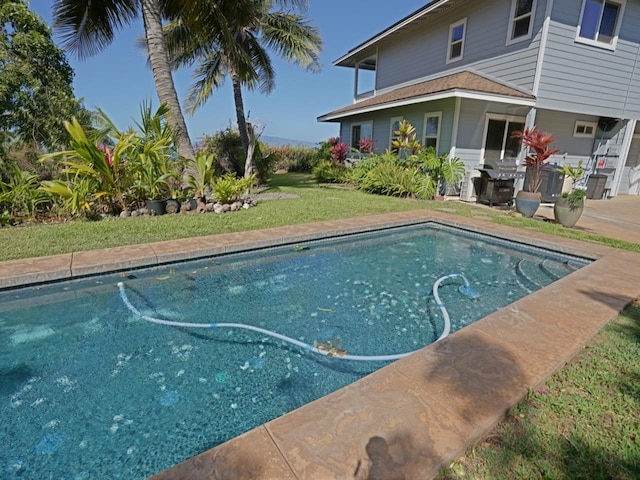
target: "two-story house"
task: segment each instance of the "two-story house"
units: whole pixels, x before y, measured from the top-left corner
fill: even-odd
[[[382,153],[390,147],[395,128],[403,118],[414,124],[423,144],[435,147],[438,153],[459,157],[465,164],[469,176],[488,160],[520,156],[518,142],[511,138],[512,132],[534,125],[555,135],[554,147],[560,151],[551,161],[560,164],[576,164],[582,159],[589,172],[608,175],[606,192],[613,196],[624,193],[640,194],[640,64],[640,0],[435,0],[349,51],[333,65],[354,68],[354,103],[319,117],[319,121],[340,122],[340,139],[355,147],[361,137],[373,137],[375,151]],[[371,88],[361,91],[368,77]]]

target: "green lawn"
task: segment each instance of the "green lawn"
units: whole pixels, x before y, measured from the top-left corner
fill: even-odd
[[[640,252],[640,245],[605,238],[562,227],[558,225],[522,218],[494,209],[488,209],[460,202],[419,201],[371,195],[343,186],[318,186],[309,175],[293,174],[274,175],[266,192],[298,194],[299,198],[264,201],[252,209],[220,215],[213,214],[169,215],[155,217],[120,219],[108,219],[94,222],[80,221],[49,225],[40,225],[12,228],[0,228],[0,261],[66,253],[77,251],[128,245],[150,242],[249,230],[309,222],[354,217],[365,215],[419,209],[443,210],[451,213],[468,217],[479,216],[483,219],[520,228],[536,230],[556,235],[601,243]]]

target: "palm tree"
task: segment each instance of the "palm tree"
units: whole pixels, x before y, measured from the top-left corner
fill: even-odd
[[[141,13],[144,26],[149,58],[160,103],[168,106],[170,111],[169,122],[178,137],[178,150],[181,155],[188,158],[194,158],[194,151],[191,143],[174,84],[167,52],[163,36],[163,17],[176,19],[179,14],[184,17],[195,16],[201,9],[203,0],[113,0],[107,1],[55,0],[53,7],[54,26],[62,34],[64,46],[78,55],[80,59],[96,54],[113,41],[116,31],[132,21]],[[249,0],[238,1],[220,0],[213,3],[247,4]],[[211,15],[217,14],[217,10],[213,8]],[[224,17],[218,17],[218,21],[224,21]],[[191,24],[198,25],[194,19]],[[209,23],[214,22],[207,16]]]
[[[188,101],[192,113],[205,103],[228,75],[232,81],[237,123],[246,156],[245,177],[252,173],[252,157],[255,140],[252,127],[247,124],[241,87],[251,90],[257,89],[268,94],[275,88],[275,74],[268,51],[273,51],[286,60],[297,64],[307,70],[316,71],[320,69],[319,56],[322,45],[322,40],[317,29],[309,24],[305,17],[286,8],[291,7],[301,12],[306,11],[307,0],[252,0],[252,12],[235,10],[226,17],[230,35],[223,37],[217,34],[216,28],[195,27],[184,20],[171,23],[165,29],[168,48],[174,68],[189,66],[199,62],[194,74],[196,81],[191,88]]]

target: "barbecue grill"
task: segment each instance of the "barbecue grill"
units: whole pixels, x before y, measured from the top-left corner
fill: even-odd
[[[481,173],[479,180],[479,185],[477,201],[491,206],[496,205],[512,205],[514,194],[514,184],[516,179],[524,178],[525,172],[517,170],[517,161],[514,157],[498,160],[492,160],[486,159],[484,165],[478,169]]]

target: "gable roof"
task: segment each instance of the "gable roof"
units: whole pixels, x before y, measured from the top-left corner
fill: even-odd
[[[455,97],[492,99],[509,103],[528,105],[533,105],[535,101],[535,96],[469,71],[464,71],[392,90],[331,112],[318,117],[317,121],[336,121],[341,118],[357,114],[417,103],[425,102],[443,98]]]
[[[434,19],[441,14],[448,12],[450,9],[468,1],[469,0],[432,0],[425,5],[359,45],[352,49],[346,54],[333,62],[334,66],[342,66],[353,67],[356,62],[355,55],[359,58],[364,54],[366,56],[375,53],[375,45],[382,39],[392,36],[398,32],[406,30],[410,25],[423,18]]]

